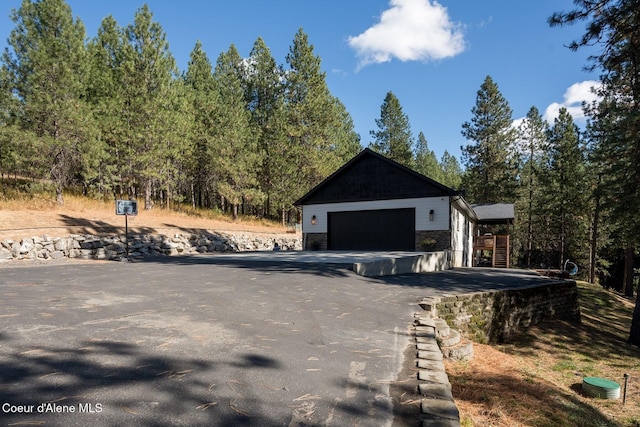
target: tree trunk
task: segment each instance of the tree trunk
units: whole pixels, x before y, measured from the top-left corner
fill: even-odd
[[[533,186],[533,178],[534,170],[533,165],[534,153],[533,144],[531,144],[530,154],[529,159],[529,188],[528,211],[527,238],[527,259],[526,264],[529,268],[531,265],[531,260],[533,248],[533,195],[534,191]]]
[[[628,343],[640,347],[640,291],[637,294],[636,302],[633,315],[631,328]]]
[[[150,210],[152,207],[152,203],[151,199],[152,193],[152,188],[151,179],[148,179],[145,186],[145,210]]]
[[[285,219],[285,208],[283,204],[282,209],[282,226],[284,227],[286,226]]]
[[[590,283],[596,283],[596,270],[597,250],[598,232],[600,212],[600,194],[601,176],[599,175],[597,179],[597,184],[595,196],[595,204],[593,217],[592,230],[591,240],[590,245],[590,257],[589,280]]]
[[[64,198],[63,194],[62,187],[59,183],[56,187],[56,201],[60,206],[64,205]]]
[[[627,243],[625,250],[625,255],[623,287],[623,292],[626,296],[633,297],[633,288],[634,266],[634,256],[635,248],[633,244]]]

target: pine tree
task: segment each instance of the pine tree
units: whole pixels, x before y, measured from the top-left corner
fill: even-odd
[[[441,158],[440,163],[440,167],[442,171],[443,177],[441,183],[453,189],[460,189],[462,182],[463,171],[456,157],[452,155],[446,150],[445,150]]]
[[[335,162],[336,168],[340,166],[352,158],[362,150],[360,139],[360,135],[356,133],[353,119],[342,102],[337,97],[333,97],[333,123],[329,130],[329,139],[335,141],[331,145],[329,149]]]
[[[219,178],[218,191],[222,197],[231,204],[234,219],[238,217],[238,207],[246,201],[256,204],[260,203],[262,195],[257,188],[257,178],[256,171],[260,160],[255,139],[251,131],[250,120],[250,113],[246,108],[244,87],[242,83],[243,69],[243,61],[233,44],[227,52],[222,53],[219,57],[215,68],[214,75],[215,86],[219,101],[213,124],[216,152],[214,160],[214,169]]]
[[[37,161],[46,169],[55,186],[56,199],[60,204],[64,203],[63,190],[75,180],[84,181],[89,163],[93,158],[96,136],[92,115],[84,100],[86,84],[86,55],[84,43],[85,31],[82,22],[73,19],[70,7],[62,0],[43,0],[35,2],[24,0],[19,10],[14,10],[11,17],[16,26],[11,32],[8,42],[10,47],[3,56],[4,67],[20,104],[21,118],[20,123],[27,135],[33,135],[29,142],[35,144],[33,152],[38,154]]]
[[[289,178],[295,173],[295,160],[294,153],[289,150],[289,139],[287,131],[285,104],[285,74],[282,67],[278,66],[264,40],[258,38],[255,42],[249,57],[247,78],[246,99],[248,108],[251,113],[252,131],[257,139],[257,147],[260,157],[260,163],[257,173],[260,188],[264,196],[264,206],[263,210],[266,215],[273,217],[278,215],[277,207],[287,203],[287,195]]]
[[[537,227],[536,222],[537,218],[535,214],[540,204],[540,180],[542,156],[547,143],[548,125],[535,106],[530,108],[525,119],[520,126],[518,130],[523,153],[525,159],[522,171],[522,195],[519,199],[516,211],[523,212],[524,224],[518,226],[517,233],[524,242],[524,263],[528,266],[532,266],[532,257],[535,246],[535,236],[534,231]]]
[[[151,209],[153,199],[161,195],[160,191],[167,189],[169,177],[164,174],[167,160],[180,152],[179,140],[174,140],[171,136],[175,130],[172,114],[176,101],[175,94],[172,90],[172,82],[177,73],[175,61],[170,53],[165,33],[159,23],[153,21],[153,15],[146,4],[136,12],[133,23],[126,27],[125,31],[127,42],[122,67],[123,100],[124,104],[123,119],[126,133],[124,139],[127,145],[124,151],[124,157],[129,165],[125,173],[134,177],[135,187],[144,189],[144,209]]]
[[[490,76],[487,76],[477,94],[476,103],[472,110],[473,117],[470,122],[463,123],[462,135],[467,139],[475,143],[461,147],[466,172],[463,181],[469,200],[478,203],[512,202],[516,200],[518,183],[517,178],[518,166],[514,148],[516,137],[516,133],[512,126],[512,111],[507,102]]]
[[[330,92],[327,86],[325,73],[321,70],[321,58],[315,55],[313,46],[309,42],[307,36],[301,28],[296,34],[286,60],[290,68],[286,73],[285,105],[287,113],[287,131],[289,139],[288,150],[292,153],[297,169],[290,178],[289,188],[286,192],[292,198],[282,203],[289,205],[298,197],[325,178],[343,163],[345,154],[351,152],[358,143],[357,136],[352,128],[352,122],[343,106]]]
[[[18,126],[19,103],[12,94],[12,87],[7,68],[3,66],[0,70],[0,194],[4,195],[4,177],[12,172],[16,175],[19,169],[21,160],[26,157],[20,151],[25,144],[19,144],[22,134]]]
[[[548,20],[552,26],[587,21],[586,31],[582,37],[569,45],[573,50],[596,43],[602,45],[599,53],[591,57],[593,70],[598,67],[602,68],[600,94],[603,100],[590,114],[597,127],[612,130],[605,137],[598,139],[598,150],[606,161],[603,165],[603,176],[609,176],[613,185],[608,188],[613,195],[611,209],[625,246],[624,286],[632,290],[634,260],[640,237],[640,170],[637,166],[640,162],[640,74],[640,2],[636,0],[607,0],[599,2],[595,8],[591,1],[575,0],[575,10],[555,14]],[[631,344],[640,346],[640,292],[638,292],[629,338]]]
[[[416,171],[438,182],[442,183],[444,179],[444,175],[435,153],[429,149],[428,142],[422,131],[420,132],[417,139],[415,150],[415,158],[414,162]]]
[[[88,53],[89,75],[87,91],[87,99],[95,116],[100,118],[97,122],[101,140],[104,145],[104,154],[96,168],[98,192],[127,193],[133,195],[134,191],[130,189],[131,184],[128,180],[132,178],[131,173],[126,173],[130,159],[124,156],[125,150],[125,123],[123,119],[123,72],[122,63],[124,59],[125,39],[124,31],[110,15],[102,21],[96,37],[89,42],[87,47]]]
[[[381,108],[380,118],[375,120],[378,127],[378,131],[371,131],[370,134],[374,137],[375,141],[370,144],[370,148],[375,151],[410,168],[413,167],[413,151],[412,153],[413,139],[408,116],[404,114],[398,99],[390,90],[386,95]]]
[[[587,231],[587,217],[585,213],[587,205],[587,188],[584,153],[580,145],[578,130],[567,110],[563,106],[549,131],[547,151],[548,162],[541,178],[545,189],[544,197],[541,203],[548,221],[549,229],[553,234],[551,246],[556,254],[555,265],[562,270],[565,261],[570,258],[582,264],[587,260],[582,258],[586,253]]]
[[[207,55],[202,48],[201,42],[197,41],[190,55],[190,59],[184,78],[185,84],[190,93],[189,99],[192,104],[192,131],[190,137],[194,151],[190,163],[190,175],[193,180],[190,190],[192,206],[211,207],[215,205],[215,194],[217,183],[216,176],[212,166],[217,152],[214,135],[216,130],[214,125],[220,101],[213,74],[213,67]]]

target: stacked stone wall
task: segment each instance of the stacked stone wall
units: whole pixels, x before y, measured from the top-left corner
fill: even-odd
[[[531,326],[550,320],[559,320],[580,321],[580,314],[577,287],[575,281],[568,280],[553,283],[545,286],[457,295],[444,295],[440,297],[432,297],[425,299],[425,307],[434,312],[435,316],[443,319],[452,327],[457,329],[465,336],[476,342],[485,343],[495,343],[504,342]]]
[[[263,235],[248,233],[211,233],[193,234],[177,233],[172,236],[160,235],[131,235],[128,240],[130,257],[141,257],[153,255],[167,255],[172,256],[216,252],[272,251],[277,242],[279,250],[302,250],[301,237],[297,234],[285,234]],[[26,238],[18,241],[6,240],[0,242],[0,261],[73,258],[82,259],[104,259],[117,260],[126,256],[127,240],[121,236],[70,235],[66,237],[53,237],[47,236]]]
[[[425,231],[417,230],[415,233],[415,251],[428,252],[443,251],[451,248],[451,234],[449,230],[437,230]]]

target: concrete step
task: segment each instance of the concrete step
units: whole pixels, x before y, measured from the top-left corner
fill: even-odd
[[[436,331],[436,337],[440,338],[448,336],[450,333],[450,328],[447,323],[442,319],[438,318],[434,319],[434,320]]]
[[[415,335],[416,337],[434,339],[436,338],[436,333],[434,328],[433,327],[425,326],[416,326],[415,329]]]
[[[460,333],[456,330],[450,329],[449,334],[440,338],[439,337],[439,341],[441,349],[447,347],[452,347],[460,343],[461,337]]]
[[[449,400],[431,399],[425,399],[427,398],[421,400],[422,420],[447,420],[459,423],[459,412],[455,403]]]
[[[444,358],[455,360],[470,360],[473,356],[473,344],[471,341],[464,339],[457,344],[453,346],[443,347],[441,349]]]
[[[425,326],[429,327],[436,328],[436,324],[435,319],[426,316],[422,316],[417,318],[416,323],[419,326]]]

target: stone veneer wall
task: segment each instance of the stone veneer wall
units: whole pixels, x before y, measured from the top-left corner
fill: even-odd
[[[301,236],[289,234],[260,235],[249,233],[212,233],[190,234],[178,233],[171,237],[163,235],[139,235],[129,236],[129,254],[133,257],[141,257],[151,255],[185,255],[212,252],[232,252],[272,250],[276,241],[281,250],[302,250]],[[126,253],[126,242],[124,236],[71,235],[67,237],[53,237],[47,236],[26,238],[19,241],[5,240],[0,242],[0,261],[31,259],[55,259],[68,258],[91,259],[122,259]]]
[[[328,246],[328,233],[305,233],[304,242],[304,250],[327,250]]]
[[[425,298],[421,304],[426,310],[446,321],[450,326],[460,331],[465,336],[479,343],[497,343],[507,341],[521,331],[529,327],[545,321],[556,319],[575,321],[580,321],[580,314],[577,285],[572,279],[538,287],[482,292],[459,295],[447,295]]]
[[[424,251],[431,252],[447,250],[451,248],[451,234],[449,230],[435,230],[431,231],[415,231],[415,251]],[[422,244],[426,241],[424,240],[434,241],[433,246],[428,247]]]

